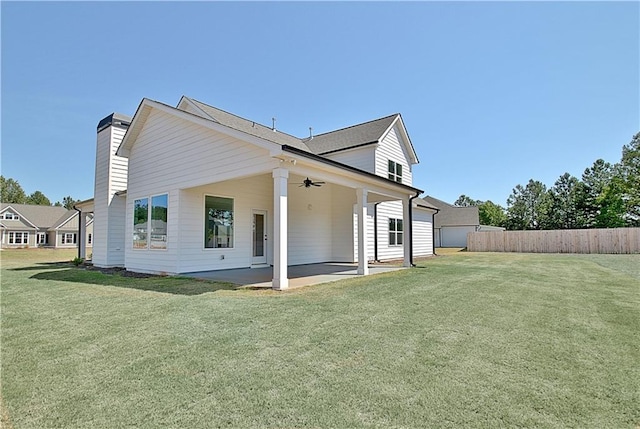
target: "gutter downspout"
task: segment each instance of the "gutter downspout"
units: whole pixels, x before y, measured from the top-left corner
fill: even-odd
[[[374,260],[375,262],[379,262],[378,255],[378,226],[377,207],[380,203],[381,202],[376,202],[373,207],[374,211],[373,215],[374,219]]]
[[[410,231],[409,237],[408,237],[410,241],[409,246],[409,260],[411,268],[415,266],[413,259],[413,200],[419,196],[423,191],[417,191],[415,195],[409,198],[409,219],[408,219]]]
[[[439,212],[440,210],[436,208],[436,212],[432,215],[432,252],[434,256],[436,255],[435,246],[435,217]]]
[[[77,211],[78,215],[78,238],[77,242],[78,256],[79,259],[82,258],[81,253],[81,248],[80,241],[83,237],[81,232],[82,226],[82,210],[78,209],[74,204],[73,209]],[[57,237],[57,232],[56,235]]]

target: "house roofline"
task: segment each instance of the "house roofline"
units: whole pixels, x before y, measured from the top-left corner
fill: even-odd
[[[358,144],[351,146],[343,148],[331,150],[329,151],[319,153],[319,155],[326,155],[338,152],[355,149],[365,146],[367,146],[380,143],[379,142],[379,140],[375,140],[370,142]]]
[[[286,145],[282,145],[282,150],[291,153],[330,165],[371,178],[373,178],[388,185],[391,184],[411,192],[420,194],[424,192],[423,190],[405,184],[399,183],[373,173],[359,169],[358,168],[329,159],[322,156],[307,152],[297,148]]]
[[[20,218],[24,220],[30,224],[33,228],[39,229],[39,227],[37,226],[32,222],[18,210],[14,207],[12,205],[8,204],[8,205],[0,210],[0,213],[4,212],[9,208],[10,208],[15,212],[19,214]]]

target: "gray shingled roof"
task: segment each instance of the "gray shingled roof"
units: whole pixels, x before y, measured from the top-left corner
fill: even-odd
[[[439,209],[439,213],[435,217],[435,227],[439,228],[443,226],[460,226],[479,225],[479,214],[478,207],[461,207],[455,206],[430,196],[426,196],[416,200],[421,200],[428,205],[433,206]]]
[[[303,140],[313,153],[320,155],[369,144],[377,143],[384,133],[398,117],[398,114],[388,116],[364,123],[317,135],[310,139]]]
[[[373,143],[377,143],[384,133],[400,114],[396,114],[333,131],[317,135],[312,138],[301,139],[279,131],[275,131],[271,128],[227,112],[193,99],[185,97],[198,107],[212,120],[228,127],[279,144],[289,146],[319,155]]]
[[[0,210],[4,210],[6,207],[10,206],[16,210],[21,216],[41,229],[51,228],[58,225],[59,222],[63,222],[75,213],[78,213],[74,210],[68,210],[63,207],[20,204],[6,203],[0,203]]]
[[[216,122],[228,127],[278,144],[291,146],[305,151],[310,152],[309,147],[300,139],[280,131],[274,131],[270,128],[253,121],[248,120],[193,99],[189,99],[203,111],[212,119]]]

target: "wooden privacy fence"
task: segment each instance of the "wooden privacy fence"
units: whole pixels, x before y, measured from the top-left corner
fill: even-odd
[[[468,251],[555,253],[589,253],[612,254],[625,254],[640,253],[640,228],[611,228],[607,229],[544,230],[526,231],[498,231],[472,232],[467,234],[467,247]]]

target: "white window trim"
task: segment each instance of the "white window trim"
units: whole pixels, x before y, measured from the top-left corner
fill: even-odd
[[[77,235],[78,234],[74,233],[62,232],[60,238],[61,236],[61,244],[68,245],[77,244]],[[69,242],[68,238],[72,238]]]
[[[203,228],[201,239],[203,238],[206,220],[206,197],[226,198],[232,200],[232,209],[234,214],[233,235],[232,233],[233,243],[233,247],[222,247],[218,248],[214,247],[206,247],[204,239],[202,242],[203,250],[207,251],[213,251],[218,252],[223,251],[234,250],[236,245],[236,198],[232,196],[219,195],[213,194],[204,194],[202,200],[202,206],[201,213],[204,215],[201,221],[201,225]]]
[[[396,229],[394,230],[389,229],[388,234],[389,244],[388,242],[389,247],[402,247],[404,244],[404,223],[403,219],[399,218],[393,218],[389,217],[387,221],[388,226],[391,220],[395,220]],[[397,222],[401,220],[403,226],[402,230],[398,230],[397,227]],[[391,233],[394,233],[395,240],[395,243],[391,243],[390,237]],[[398,234],[401,234],[402,238],[402,243],[397,243],[398,239],[397,241]]]
[[[8,244],[15,245],[28,245],[29,241],[29,233],[27,232],[23,232],[9,231],[8,242]],[[15,242],[18,235],[20,235],[21,241],[20,243]]]
[[[389,171],[389,164],[393,164],[393,172],[388,171],[388,179],[398,183],[403,183],[403,174],[404,166],[400,163],[393,160],[389,159],[387,164],[388,168],[387,168]],[[397,174],[398,168],[399,165],[401,170],[400,174]]]
[[[147,238],[147,242],[145,247],[133,247],[133,235],[131,238],[131,243],[133,251],[168,251],[168,237],[169,235],[168,218],[167,219],[167,232],[166,236],[167,238],[165,242],[166,243],[164,248],[151,248],[151,227],[152,205],[152,201],[154,197],[166,195],[167,197],[167,217],[168,217],[169,195],[169,192],[165,192],[163,193],[153,194],[148,196],[144,196],[133,198],[133,209],[135,209],[135,201],[145,199],[147,200],[147,232],[146,230]],[[88,244],[92,244],[90,240]]]

